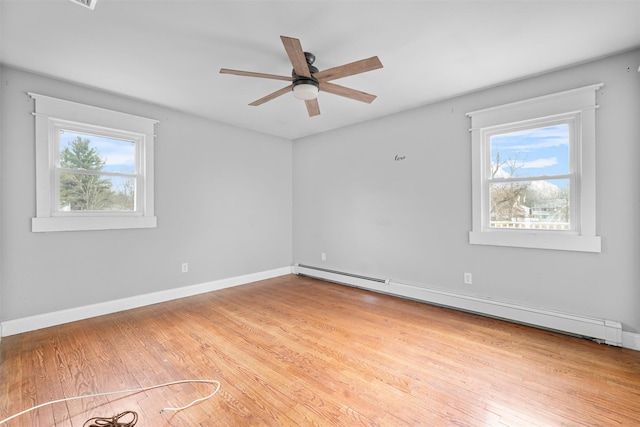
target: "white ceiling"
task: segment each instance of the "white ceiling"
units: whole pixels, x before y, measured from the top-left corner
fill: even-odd
[[[98,0],[93,12],[68,0],[0,0],[0,61],[5,64],[181,110],[193,114],[274,135],[294,139],[432,103],[450,97],[616,53],[640,47],[640,0],[476,1],[338,1]],[[378,55],[385,68],[333,82],[379,96],[371,105],[321,92],[319,98],[321,116],[309,118],[303,102],[287,94],[256,108],[247,104],[285,86],[286,82],[218,74],[221,67],[289,76],[292,68],[280,40],[279,35],[300,38],[304,50],[314,53],[319,70]]]

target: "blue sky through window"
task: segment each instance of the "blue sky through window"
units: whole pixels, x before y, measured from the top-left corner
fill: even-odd
[[[59,148],[61,153],[70,143],[79,137],[90,140],[90,147],[95,149],[103,160],[107,160],[106,161],[103,171],[135,174],[135,143],[131,141],[86,134],[61,129],[60,134]]]
[[[500,169],[496,176],[501,178],[514,177],[531,177],[536,176],[569,174],[569,145],[570,129],[567,123],[538,128],[530,129],[491,136],[491,157],[494,168],[499,154],[500,163],[507,161]]]

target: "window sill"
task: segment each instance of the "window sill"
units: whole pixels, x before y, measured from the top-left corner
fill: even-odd
[[[138,216],[136,217],[62,217],[32,218],[32,232],[47,232],[70,231],[104,230],[117,229],[157,228],[157,219],[155,216],[143,217]]]
[[[475,232],[471,231],[469,234],[469,244],[500,246],[541,249],[586,252],[601,253],[601,236],[596,236],[565,235],[542,233],[523,233],[518,231],[512,232],[499,231],[485,232]]]

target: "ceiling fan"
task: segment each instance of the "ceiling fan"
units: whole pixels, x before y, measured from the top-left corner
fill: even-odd
[[[320,71],[313,64],[315,60],[315,55],[303,51],[300,41],[295,38],[281,36],[282,43],[293,67],[292,77],[222,68],[219,73],[287,81],[292,82],[285,87],[248,104],[252,106],[258,106],[292,91],[295,97],[305,101],[306,107],[310,117],[319,115],[320,113],[317,97],[319,90],[362,102],[371,103],[377,96],[332,83],[329,81],[362,73],[384,67],[377,56]]]

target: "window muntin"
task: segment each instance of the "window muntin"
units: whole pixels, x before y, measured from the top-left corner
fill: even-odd
[[[487,181],[486,204],[489,208],[485,226],[489,229],[556,231],[575,231],[576,225],[575,216],[577,209],[571,204],[575,177],[574,170],[576,170],[572,155],[575,150],[573,125],[574,121],[570,118],[555,120],[536,120],[534,125],[529,122],[523,126],[517,124],[486,130],[484,142],[489,153],[485,167],[485,177]]]

